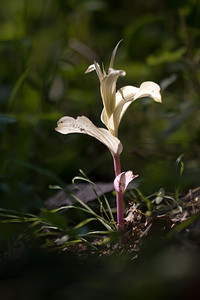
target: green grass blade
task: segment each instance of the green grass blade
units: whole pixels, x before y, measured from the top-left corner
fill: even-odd
[[[86,219],[81,222],[74,227],[74,229],[78,229],[93,221],[96,221],[96,218],[89,218],[87,219]]]
[[[11,94],[8,102],[8,108],[10,109],[18,92],[23,83],[30,72],[29,68],[28,70],[27,68],[21,75],[16,82]]]

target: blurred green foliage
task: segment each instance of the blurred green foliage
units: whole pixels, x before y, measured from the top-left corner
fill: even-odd
[[[64,115],[86,115],[99,126],[103,126],[99,118],[102,107],[98,80],[94,74],[85,75],[84,72],[95,59],[107,67],[113,48],[119,40],[124,39],[117,53],[115,67],[126,70],[127,76],[118,81],[119,87],[129,84],[139,86],[142,81],[152,80],[160,84],[162,88],[163,105],[159,105],[148,99],[140,99],[130,107],[121,124],[119,135],[124,147],[122,158],[122,166],[123,170],[132,169],[140,175],[140,188],[147,193],[151,193],[163,186],[168,191],[173,192],[179,184],[181,192],[198,185],[200,158],[200,107],[199,103],[200,81],[199,65],[200,53],[199,47],[200,35],[200,6],[197,0],[177,1],[167,0],[163,1],[153,0],[149,1],[61,0],[57,1],[43,0],[36,2],[29,0],[15,0],[9,1],[1,0],[0,16],[0,122],[1,144],[0,183],[1,198],[0,206],[25,212],[35,211],[43,205],[43,201],[54,192],[47,187],[62,182],[69,182],[78,172],[79,168],[83,169],[92,180],[113,181],[113,167],[110,155],[105,147],[92,138],[80,135],[61,136],[53,130],[58,119]],[[176,160],[182,153],[185,167],[181,177],[176,171]]]
[[[152,0],[148,1],[92,0],[42,0],[38,1],[26,0],[1,0],[0,13],[0,211],[1,215],[0,234],[0,277],[4,279],[0,284],[1,296],[6,299],[44,299],[81,299],[113,299],[161,299],[187,299],[199,292],[199,225],[197,226],[196,243],[188,242],[187,235],[177,239],[161,240],[159,231],[155,239],[150,238],[141,245],[139,259],[132,259],[126,251],[109,255],[88,256],[85,260],[68,253],[50,253],[41,248],[41,244],[50,248],[55,227],[61,230],[56,232],[62,243],[63,234],[72,220],[44,209],[38,214],[46,199],[54,194],[55,190],[49,189],[49,185],[66,185],[82,169],[92,181],[112,181],[114,173],[111,157],[106,148],[93,138],[82,135],[63,136],[54,131],[58,119],[64,115],[74,116],[87,115],[97,126],[103,126],[100,120],[102,105],[99,90],[99,81],[95,74],[83,74],[88,66],[96,60],[107,68],[113,48],[123,38],[116,57],[115,68],[125,70],[127,75],[118,81],[118,88],[125,85],[139,86],[143,81],[152,80],[161,85],[163,102],[160,106],[149,99],[141,99],[133,103],[127,112],[120,126],[119,135],[124,147],[122,155],[122,170],[132,170],[139,175],[139,187],[141,194],[148,195],[160,191],[155,201],[160,201],[163,192],[177,195],[199,185],[200,167],[200,17],[200,5],[198,0]],[[80,227],[91,220],[83,212],[76,217]],[[69,230],[66,234],[76,235]]]

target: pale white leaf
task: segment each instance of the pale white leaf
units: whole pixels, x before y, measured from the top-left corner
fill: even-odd
[[[122,152],[123,148],[122,144],[118,138],[113,136],[107,129],[103,128],[99,128],[94,125],[87,117],[83,116],[77,117],[77,120],[72,117],[65,116],[60,119],[57,124],[57,128],[55,128],[55,130],[63,134],[76,133],[80,133],[88,135],[94,137],[108,147],[112,154],[117,155],[118,155]]]

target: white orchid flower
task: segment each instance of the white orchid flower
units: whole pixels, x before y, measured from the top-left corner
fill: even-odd
[[[119,139],[111,134],[107,129],[103,128],[99,128],[94,125],[88,118],[84,116],[80,116],[75,119],[71,117],[65,116],[60,119],[57,123],[57,128],[56,126],[55,130],[63,134],[76,133],[81,133],[86,134],[95,138],[107,146],[113,156],[117,156],[121,154],[123,147]]]
[[[127,74],[122,70],[115,70],[113,67],[115,57],[120,41],[114,49],[112,55],[107,75],[103,67],[102,70],[97,62],[95,62],[87,68],[86,73],[88,73],[95,70],[99,78],[100,84],[100,90],[103,103],[103,109],[101,115],[101,120],[108,129],[96,127],[87,117],[83,116],[78,117],[75,119],[68,116],[62,117],[57,123],[57,128],[54,129],[62,134],[77,133],[82,133],[94,137],[108,147],[113,157],[115,175],[114,186],[116,192],[117,212],[117,229],[123,232],[124,228],[124,210],[123,195],[128,185],[134,178],[138,177],[138,175],[134,175],[132,171],[125,172],[121,172],[120,155],[123,149],[123,147],[119,139],[117,138],[118,134],[118,128],[122,118],[130,104],[137,99],[148,96],[157,102],[161,102],[160,88],[159,85],[151,81],[147,81],[142,83],[139,88],[132,86],[125,86],[116,91],[116,86],[117,80],[120,76],[124,76]]]
[[[104,69],[102,70],[97,62],[89,66],[85,73],[88,73],[95,70],[99,78],[100,82],[100,87],[101,95],[103,103],[103,108],[101,116],[101,119],[112,135],[118,136],[118,128],[122,118],[127,109],[131,103],[137,99],[148,96],[157,102],[161,102],[160,88],[159,85],[151,81],[143,82],[139,88],[132,86],[127,86],[120,88],[116,93],[116,85],[117,79],[121,76],[125,76],[126,72],[122,70],[114,70],[113,65],[117,49],[121,40],[116,46],[112,54],[108,71],[107,75]]]

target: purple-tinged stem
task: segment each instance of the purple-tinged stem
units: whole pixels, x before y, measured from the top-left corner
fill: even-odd
[[[123,193],[116,191],[116,195],[117,211],[117,230],[119,231],[123,231],[124,229],[124,206]],[[115,177],[119,175],[121,172],[120,156],[119,155],[115,156],[113,155],[114,166],[115,176]]]
[[[121,171],[120,156],[118,155],[114,156],[113,154],[113,157],[114,165],[115,177],[119,175],[121,172]]]

